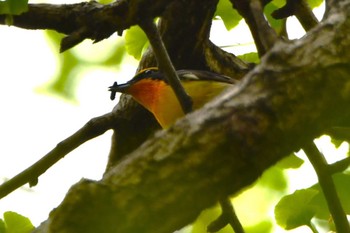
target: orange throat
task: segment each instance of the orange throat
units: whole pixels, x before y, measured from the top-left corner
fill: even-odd
[[[132,95],[135,100],[142,105],[152,113],[163,128],[167,128],[175,122],[176,120],[184,115],[176,97],[171,88],[168,84],[161,80],[156,80],[149,78],[139,81],[131,86],[127,91],[128,94]]]

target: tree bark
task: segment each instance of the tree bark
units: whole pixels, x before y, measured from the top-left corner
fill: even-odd
[[[188,115],[169,129],[158,132],[119,163],[110,168],[101,181],[83,180],[71,188],[64,200],[50,215],[49,219],[34,232],[81,232],[158,233],[172,232],[192,222],[202,210],[212,205],[222,197],[234,194],[251,184],[268,168],[285,156],[298,149],[331,127],[349,123],[350,107],[350,56],[348,52],[350,48],[350,0],[332,1],[332,7],[328,9],[326,19],[301,39],[291,42],[280,41],[261,59],[261,64],[255,67],[241,82],[201,109]]]

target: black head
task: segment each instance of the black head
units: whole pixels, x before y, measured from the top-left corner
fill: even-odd
[[[156,79],[160,80],[164,80],[164,78],[163,74],[159,71],[157,67],[151,67],[142,70],[135,75],[129,82],[132,83],[138,82],[138,81],[143,79],[146,78]]]
[[[116,92],[120,92],[123,93],[129,87],[135,83],[143,79],[148,78],[159,80],[164,80],[164,77],[157,67],[150,67],[152,68],[147,68],[142,70],[136,74],[133,78],[126,83],[122,84],[118,84],[116,81],[112,86],[109,87],[109,91],[111,91],[111,97],[110,95],[111,100],[114,100],[116,95]]]

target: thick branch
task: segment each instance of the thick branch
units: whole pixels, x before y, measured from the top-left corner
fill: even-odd
[[[110,4],[105,5],[92,1],[67,5],[39,4],[29,4],[29,10],[21,15],[13,16],[14,21],[13,25],[19,27],[30,29],[52,29],[70,36],[63,39],[61,47],[61,51],[67,50],[83,40],[87,38],[91,39],[96,42],[107,38],[115,32],[122,33],[122,31],[137,23],[145,17],[153,18],[160,15],[166,6],[171,3],[171,0],[159,0],[155,1],[145,0],[120,0]],[[0,15],[0,24],[5,24],[6,15]]]
[[[192,113],[168,130],[159,132],[107,173],[100,182],[82,181],[71,189],[62,204],[50,214],[50,220],[40,228],[36,232],[114,232],[123,233],[140,232],[144,233],[171,232],[184,226],[194,220],[203,209],[214,204],[221,197],[234,193],[255,181],[263,171],[283,157],[300,148],[307,142],[320,135],[328,128],[348,120],[350,115],[350,96],[349,92],[350,80],[350,54],[343,52],[350,50],[350,0],[336,1],[337,7],[332,10],[332,17],[316,27],[307,36],[297,41],[285,43],[279,41],[262,60],[262,63],[246,76],[243,82],[200,110]]]

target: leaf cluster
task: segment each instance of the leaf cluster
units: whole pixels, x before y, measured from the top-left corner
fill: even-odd
[[[3,214],[3,219],[0,219],[0,233],[29,233],[33,231],[34,227],[29,219],[15,212],[9,211],[8,211]]]

